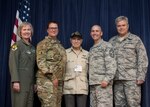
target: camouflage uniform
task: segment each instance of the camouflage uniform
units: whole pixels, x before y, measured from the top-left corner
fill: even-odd
[[[110,41],[115,49],[114,49],[116,57],[117,63],[117,70],[115,78],[114,88],[115,102],[115,106],[118,107],[140,107],[141,93],[141,86],[136,84],[136,80],[145,80],[145,76],[147,71],[148,64],[148,60],[145,48],[140,38],[133,34],[129,33],[123,38],[125,39],[121,40],[120,40],[118,35],[112,38]]]
[[[111,44],[102,40],[98,43],[98,44],[92,47],[89,52],[89,76],[90,94],[90,107],[112,107],[113,105],[113,99],[112,86],[113,80],[116,70],[116,62],[115,62],[113,50]],[[107,81],[109,84],[106,88],[102,88],[100,84],[103,81]]]
[[[52,39],[51,37],[47,36],[47,37],[37,45],[37,64],[39,69],[36,76],[37,76],[37,84],[38,96],[42,104],[42,107],[61,107],[62,88],[63,75],[64,69],[65,71],[66,58],[66,54],[65,50],[57,39]],[[52,81],[56,79],[58,79],[58,88],[54,87]]]

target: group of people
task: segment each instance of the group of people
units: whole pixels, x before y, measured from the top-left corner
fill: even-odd
[[[33,95],[37,90],[37,94],[41,103],[41,107],[61,107],[62,95],[64,96],[65,107],[87,107],[87,99],[89,93],[90,99],[90,107],[113,107],[113,105],[116,107],[140,107],[141,99],[141,85],[144,83],[148,65],[148,59],[147,55],[146,50],[140,38],[134,34],[130,33],[129,30],[128,18],[125,16],[118,16],[115,21],[116,27],[118,34],[110,39],[108,43],[102,39],[103,32],[100,25],[93,25],[91,28],[90,34],[94,42],[93,46],[90,48],[89,52],[82,48],[83,35],[81,35],[78,31],[71,33],[70,40],[71,46],[69,49],[65,49],[57,38],[59,31],[58,27],[58,23],[54,21],[49,22],[47,27],[47,31],[48,35],[43,40],[38,43],[36,48],[31,44],[30,39],[33,34],[33,28],[31,24],[27,22],[23,22],[18,29],[18,34],[22,39],[12,45],[10,50],[9,65],[11,77],[11,87],[12,107],[33,107]],[[37,63],[38,71],[35,71],[35,66]]]

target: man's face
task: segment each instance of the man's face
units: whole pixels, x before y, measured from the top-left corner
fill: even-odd
[[[118,22],[117,23],[116,27],[119,34],[119,36],[125,36],[128,32],[128,27],[129,29],[128,23],[124,20],[122,20]]]
[[[48,36],[53,37],[55,38],[58,34],[58,25],[55,23],[50,23],[47,30],[48,34]]]
[[[93,26],[91,29],[91,33],[90,34],[94,41],[97,41],[101,39],[103,32],[102,32],[100,27],[98,26]]]
[[[78,37],[74,37],[70,39],[71,43],[73,48],[80,48],[82,43],[82,39]]]

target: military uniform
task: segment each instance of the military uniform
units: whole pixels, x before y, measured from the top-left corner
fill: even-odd
[[[42,106],[43,107],[60,107],[61,105],[62,90],[63,74],[65,69],[66,59],[66,54],[65,50],[57,39],[52,39],[51,37],[47,36],[46,36],[44,40],[42,40],[39,44],[38,42],[37,49],[37,64],[39,69],[36,76],[37,76],[37,86],[38,96],[41,102]],[[54,87],[52,81],[56,79],[58,79],[58,88]]]
[[[20,92],[14,92],[11,88],[12,100],[12,107],[32,107],[33,105],[33,92],[34,78],[34,74],[35,56],[35,48],[30,44],[26,44],[21,38],[21,40],[17,42],[11,47],[9,59],[9,66],[11,77],[11,85],[15,82],[19,82],[20,84]],[[11,87],[12,89],[12,86]]]
[[[88,70],[88,52],[85,50],[81,48],[80,49],[80,53],[78,54],[75,53],[73,49],[74,48],[70,48],[66,50],[67,56],[66,72],[64,78],[64,86],[63,91],[66,107],[74,107],[75,105],[75,101],[71,99],[74,99],[76,96],[77,102],[77,107],[86,107],[86,101],[88,93],[88,82],[87,78]]]
[[[146,74],[148,65],[148,60],[145,48],[140,38],[137,36],[131,33],[127,33],[123,38],[120,38],[118,35],[110,39],[110,44],[111,42],[113,46],[115,51],[115,54],[117,62],[117,70],[115,78],[114,88],[115,102],[115,106],[118,107],[140,107],[141,97],[141,86],[136,84],[136,80],[143,80],[144,82]]]
[[[114,58],[114,53],[111,44],[102,40],[100,40],[100,42],[92,47],[91,48],[89,52],[89,76],[90,94],[90,107],[112,107],[113,105],[113,98],[112,87],[113,79],[115,75],[116,69],[116,62]],[[100,83],[103,81],[106,81],[110,84],[105,88],[101,88]]]

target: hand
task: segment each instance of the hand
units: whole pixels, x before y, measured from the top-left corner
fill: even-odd
[[[136,83],[138,85],[140,85],[144,83],[144,81],[142,80],[137,80]]]
[[[108,82],[106,81],[102,81],[101,83],[101,87],[104,88],[106,88],[108,86]]]
[[[20,83],[16,82],[14,82],[13,85],[13,90],[16,92],[20,92]]]
[[[34,91],[36,94],[37,90],[37,85],[35,83],[34,85],[33,89],[34,87]]]
[[[53,82],[54,87],[58,87],[58,79],[54,79]]]

